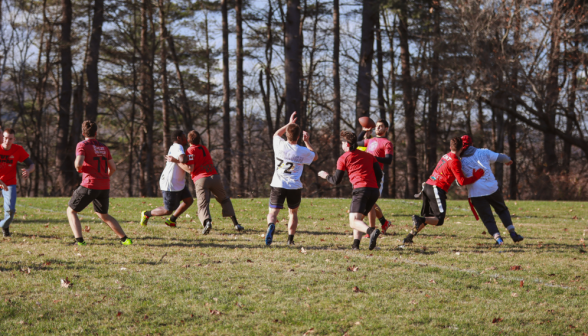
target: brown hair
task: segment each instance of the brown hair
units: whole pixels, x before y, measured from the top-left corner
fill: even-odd
[[[389,124],[387,120],[383,119],[379,119],[377,122],[377,123],[381,123],[387,128],[389,128]]]
[[[341,131],[340,134],[341,139],[342,143],[344,141],[350,144],[350,150],[353,150],[357,148],[357,137],[355,133],[347,131]]]
[[[15,134],[15,130],[11,128],[8,128],[3,131],[6,133],[11,134]]]
[[[459,137],[455,137],[450,140],[450,147],[451,151],[455,151],[456,152],[462,149],[463,145],[462,139]]]
[[[291,142],[297,141],[300,135],[300,129],[299,125],[295,124],[289,124],[286,129],[286,136],[288,141],[293,141]]]
[[[200,145],[201,141],[201,137],[199,133],[197,131],[193,130],[191,130],[188,134],[188,142],[191,144],[196,145]]]
[[[96,136],[97,128],[97,124],[94,122],[90,120],[87,120],[82,123],[82,135],[89,137],[94,137]]]

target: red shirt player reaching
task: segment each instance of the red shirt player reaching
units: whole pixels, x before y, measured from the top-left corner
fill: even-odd
[[[369,250],[373,250],[376,246],[377,240],[381,230],[367,226],[362,219],[369,213],[380,196],[379,190],[379,183],[382,177],[382,172],[377,160],[373,155],[357,150],[357,139],[355,134],[347,131],[342,131],[341,134],[343,151],[346,152],[337,160],[337,168],[335,176],[330,175],[324,171],[321,171],[317,174],[322,178],[327,179],[331,184],[336,185],[342,182],[345,170],[348,172],[349,179],[353,186],[352,199],[351,205],[349,211],[349,222],[354,234],[354,241],[351,249],[359,249],[359,244],[364,233],[368,234],[370,238]]]
[[[75,169],[83,174],[81,185],[75,190],[68,204],[67,214],[70,226],[74,234],[77,245],[82,246],[86,245],[82,235],[81,223],[76,213],[83,211],[90,203],[93,203],[94,211],[100,219],[106,223],[119,237],[122,245],[132,245],[132,240],[126,236],[118,221],[108,213],[109,204],[110,177],[116,170],[116,166],[109,151],[108,147],[96,140],[97,125],[94,121],[87,120],[82,123],[82,130],[85,140],[77,144],[76,149]]]
[[[446,194],[453,182],[457,180],[458,184],[462,185],[472,184],[484,175],[483,169],[473,170],[473,176],[469,177],[464,176],[461,163],[459,156],[462,150],[463,144],[461,138],[451,138],[450,145],[451,152],[444,155],[437,165],[429,179],[424,183],[422,192],[423,198],[421,217],[414,215],[412,216],[413,224],[413,228],[403,241],[405,244],[413,242],[413,237],[417,235],[427,224],[435,226],[439,226],[443,225],[446,212]]]

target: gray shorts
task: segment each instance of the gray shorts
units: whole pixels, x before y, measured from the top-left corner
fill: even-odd
[[[164,206],[167,211],[175,211],[179,206],[182,200],[193,197],[191,195],[187,185],[186,185],[183,190],[179,191],[162,191],[163,198],[164,202]]]

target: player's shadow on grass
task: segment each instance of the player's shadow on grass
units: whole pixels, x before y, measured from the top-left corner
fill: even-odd
[[[25,224],[30,224],[45,225],[48,223],[60,223],[69,226],[67,218],[53,219],[34,219],[36,218],[30,219],[19,219],[15,218],[12,225]]]

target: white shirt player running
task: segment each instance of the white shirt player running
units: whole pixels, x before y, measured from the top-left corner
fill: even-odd
[[[271,183],[271,187],[295,190],[304,188],[300,180],[303,170],[303,165],[308,165],[312,163],[316,154],[307,148],[296,144],[290,144],[281,137],[277,136],[273,136],[273,143],[275,158],[275,171]]]
[[[475,197],[479,197],[491,195],[498,190],[498,183],[493,173],[490,165],[497,161],[499,154],[488,149],[476,149],[475,153],[471,156],[461,158],[463,172],[465,176],[471,176],[473,173],[473,169],[484,169],[484,175],[478,180],[472,184],[465,186],[468,190],[468,195],[470,198]]]
[[[160,190],[165,191],[182,191],[185,186],[185,171],[179,167],[176,163],[171,162],[167,162],[165,167],[161,175],[160,180]],[[185,155],[185,151],[183,146],[175,142],[169,149],[168,154],[178,160],[180,155]]]

